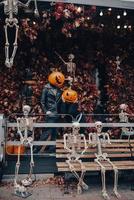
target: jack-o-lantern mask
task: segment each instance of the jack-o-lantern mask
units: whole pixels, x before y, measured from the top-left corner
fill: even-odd
[[[53,72],[49,75],[48,79],[49,83],[55,86],[60,87],[64,84],[65,79],[64,75],[60,72],[59,72],[55,71],[57,72]]]
[[[78,100],[78,96],[77,92],[73,90],[70,88],[66,90],[65,90],[62,95],[62,100],[65,102],[74,103]]]

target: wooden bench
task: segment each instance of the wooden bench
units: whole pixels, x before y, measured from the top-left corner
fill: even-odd
[[[130,140],[130,144],[128,140],[124,139],[125,140],[111,140],[111,144],[107,144],[103,150],[103,152],[107,153],[111,161],[116,165],[119,170],[133,170],[134,168],[134,140]],[[58,172],[69,172],[70,170],[67,163],[66,162],[67,158],[66,157],[68,153],[64,148],[64,145],[63,140],[57,140],[56,143],[56,155]],[[95,157],[95,153],[97,153],[97,148],[90,145],[88,145],[88,148],[86,152],[82,155],[81,154],[81,158],[86,168],[86,171],[99,171],[101,170],[99,165],[98,164],[94,162]],[[106,162],[104,162],[104,166],[105,166],[107,170],[112,170],[112,167]],[[79,164],[74,164],[76,171],[80,171],[81,170]],[[85,144],[81,144],[82,147]]]

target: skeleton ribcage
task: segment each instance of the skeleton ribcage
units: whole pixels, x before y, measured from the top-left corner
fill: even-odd
[[[18,0],[7,0],[9,1],[5,1],[4,4],[4,13],[7,15],[11,14],[9,13],[11,12],[16,15],[18,14]]]
[[[29,131],[33,131],[33,118],[26,118],[28,119],[24,118],[21,118],[21,120],[20,118],[18,122],[20,123],[18,123],[20,131],[22,131],[22,132],[26,130]]]
[[[79,134],[75,139],[74,141],[74,136],[70,135],[69,135],[67,140],[67,144],[68,148],[73,149],[74,147],[76,151],[81,149],[81,137]]]

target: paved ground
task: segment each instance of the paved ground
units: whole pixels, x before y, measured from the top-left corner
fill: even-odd
[[[75,198],[75,200],[103,200],[103,198],[101,196],[101,189],[100,184],[89,184],[89,190],[84,192],[80,195],[77,195],[75,189],[68,192],[71,194],[64,194],[64,191],[62,186],[58,186],[50,184],[43,184],[43,182],[38,182],[31,188],[29,188],[29,192],[32,192],[32,196],[28,197],[27,200],[73,200],[71,199]],[[0,185],[0,200],[21,200],[22,198],[17,197],[13,195],[13,186],[11,183],[5,184]],[[119,192],[121,195],[121,200],[134,200],[134,191],[131,191],[130,184],[126,184],[124,183],[119,185]],[[110,200],[117,200],[112,194],[112,184],[108,185],[108,191],[110,198]]]

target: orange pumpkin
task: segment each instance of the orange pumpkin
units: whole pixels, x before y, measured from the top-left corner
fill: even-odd
[[[60,87],[64,84],[65,78],[63,74],[61,72],[55,71],[56,72],[52,72],[49,76],[48,79],[49,83],[55,86]]]
[[[9,154],[13,154],[14,152],[14,145],[6,145],[6,153]]]
[[[65,90],[62,95],[62,100],[65,102],[75,103],[78,99],[78,95],[76,91],[71,89],[70,87],[69,89]]]
[[[19,152],[19,147],[20,149],[20,154],[24,154],[25,152],[25,146],[21,145],[19,145],[21,146],[18,145],[14,146],[14,154],[18,154]]]

